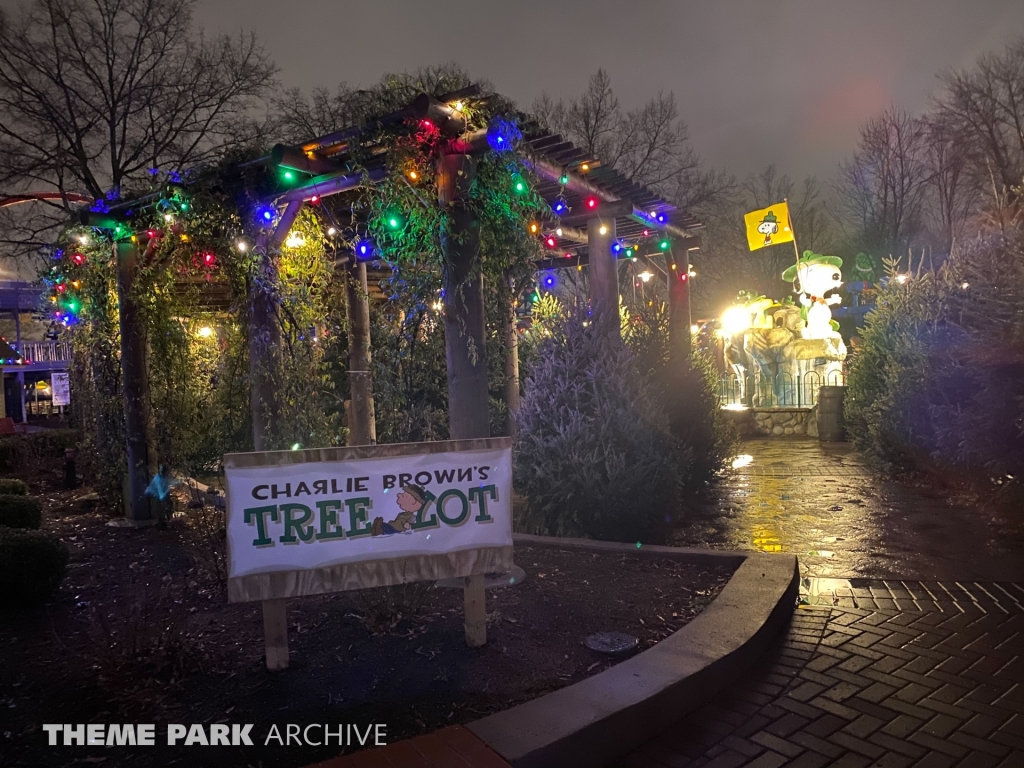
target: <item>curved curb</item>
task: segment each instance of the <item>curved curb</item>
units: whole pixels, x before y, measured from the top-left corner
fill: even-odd
[[[799,579],[796,557],[791,555],[693,550],[569,539],[516,535],[516,543],[669,558],[692,562],[743,562],[715,600],[692,621],[650,649],[599,674],[504,711],[490,715],[465,726],[516,768],[594,768],[610,764],[660,733],[740,676],[764,650],[795,610]]]

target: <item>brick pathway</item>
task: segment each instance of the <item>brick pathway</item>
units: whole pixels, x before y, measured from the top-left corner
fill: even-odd
[[[842,594],[818,593],[817,604],[799,608],[786,636],[747,679],[624,760],[619,768],[888,768],[1023,768],[1024,760],[1024,584],[884,581],[861,580]]]

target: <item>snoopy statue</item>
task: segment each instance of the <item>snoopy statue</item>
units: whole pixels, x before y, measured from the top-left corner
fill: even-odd
[[[837,290],[842,286],[842,275],[840,269],[842,261],[839,257],[823,255],[805,251],[799,261],[785,270],[782,276],[785,281],[794,283],[794,288],[799,294],[799,303],[805,310],[806,325],[800,331],[804,343],[794,345],[793,354],[797,360],[824,359],[831,361],[827,369],[841,370],[841,362],[846,356],[846,348],[837,326],[832,319],[831,305],[840,304],[842,300]]]

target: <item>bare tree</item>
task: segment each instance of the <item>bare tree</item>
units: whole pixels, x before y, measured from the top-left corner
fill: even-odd
[[[932,237],[933,245],[943,253],[948,253],[954,241],[962,236],[969,218],[977,209],[982,179],[968,149],[962,132],[940,112],[925,119],[926,141],[925,162],[927,166],[928,176],[925,206],[925,223]]]
[[[686,124],[680,119],[674,96],[659,93],[640,108],[624,111],[612,89],[609,75],[601,68],[591,77],[586,91],[578,98],[555,100],[545,94],[534,101],[531,110],[552,130],[560,133],[578,145],[584,152],[671,199],[684,208],[694,209],[724,194],[734,183],[728,174],[705,171],[689,142]]]
[[[206,162],[253,140],[259,132],[252,110],[273,80],[276,69],[252,34],[206,40],[191,23],[194,0],[41,0],[12,14],[0,13],[0,183],[13,192],[35,189],[85,193],[99,199],[156,170],[179,170]],[[39,231],[19,231],[9,240],[24,245],[40,245]]]
[[[1024,173],[1024,37],[1001,52],[982,56],[973,69],[951,72],[942,77],[946,92],[939,102],[938,114],[963,137],[977,164],[986,170],[992,194],[997,198],[1020,186]]]
[[[857,149],[851,159],[840,164],[839,178],[835,184],[832,200],[832,212],[848,240],[859,248],[880,253],[902,253],[923,230],[922,211],[930,174],[926,159],[927,134],[924,121],[893,107],[862,127]]]

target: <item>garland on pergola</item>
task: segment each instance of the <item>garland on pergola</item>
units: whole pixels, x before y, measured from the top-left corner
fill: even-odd
[[[151,452],[168,471],[195,474],[215,471],[223,452],[251,449],[247,318],[253,281],[261,280],[259,243],[266,243],[280,212],[266,201],[302,180],[296,173],[239,164],[236,159],[185,179],[154,177],[148,189],[133,190],[132,203],[95,204],[87,222],[69,225],[53,248],[53,260],[44,277],[50,289],[48,310],[73,343],[75,354],[76,417],[97,461],[97,474],[111,492],[118,492],[125,459],[119,343],[116,243],[135,241],[139,254],[129,289],[147,333]],[[286,432],[277,442],[313,447],[340,443],[344,394],[337,373],[344,369],[344,310],[333,257],[346,250],[351,258],[389,264],[400,278],[411,277],[415,299],[425,303],[438,290],[443,262],[441,240],[450,232],[450,212],[438,200],[436,163],[447,141],[432,123],[411,121],[359,136],[352,149],[357,163],[364,148],[387,153],[384,179],[338,198],[311,201],[302,210],[274,259],[273,295],[282,334],[276,385]],[[490,105],[480,107],[462,105],[468,129],[486,137],[467,202],[479,226],[489,326],[507,323],[515,291],[528,287],[540,242],[532,223],[548,211],[519,149],[519,131]]]

